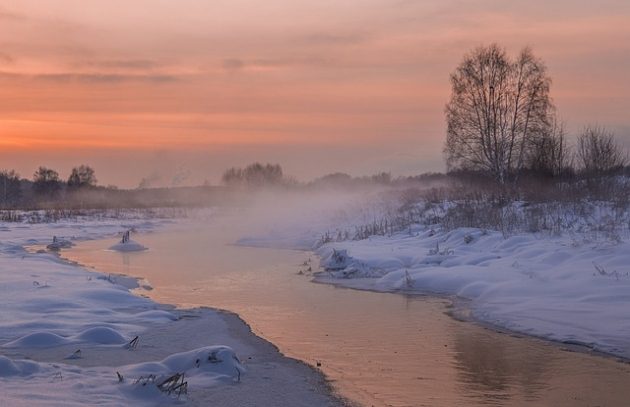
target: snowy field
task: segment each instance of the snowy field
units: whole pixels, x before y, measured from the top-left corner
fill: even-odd
[[[342,405],[331,396],[323,377],[299,362],[282,357],[272,345],[253,335],[247,326],[234,315],[206,309],[182,310],[156,303],[140,295],[148,287],[131,278],[101,274],[61,261],[54,251],[82,240],[123,235],[124,231],[148,232],[169,227],[174,221],[131,216],[126,218],[103,218],[96,220],[87,217],[50,223],[0,223],[0,387],[0,406],[64,405],[161,405],[170,404],[207,405],[210,400],[224,406],[261,405],[279,405],[286,401],[296,406]],[[138,242],[131,241],[109,249],[125,251],[146,249]],[[49,250],[27,251],[25,246],[49,245]]]
[[[585,345],[597,350],[630,358],[630,245],[627,240],[591,239],[589,234],[568,234],[557,238],[547,234],[524,233],[506,237],[497,232],[468,228],[440,232],[438,227],[415,225],[409,231],[357,241],[346,241],[325,244],[317,250],[324,271],[317,276],[317,280],[362,289],[411,293],[439,293],[469,299],[473,318],[512,330],[557,341]]]

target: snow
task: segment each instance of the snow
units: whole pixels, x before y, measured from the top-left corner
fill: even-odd
[[[64,248],[69,248],[73,246],[74,244],[72,241],[54,236],[53,239],[52,243],[51,243],[45,247],[47,247],[47,249],[54,251],[58,251]]]
[[[3,347],[11,348],[22,347],[45,347],[58,346],[64,344],[82,343],[105,344],[112,345],[116,344],[121,345],[128,341],[117,331],[111,328],[105,327],[95,327],[84,330],[75,335],[66,337],[47,331],[42,331],[28,334],[13,341],[4,344]]]
[[[122,252],[134,252],[147,250],[147,248],[141,244],[133,240],[130,240],[125,242],[120,242],[110,247],[109,250],[112,250]]]
[[[116,244],[112,246],[110,246],[109,250],[114,250],[120,252],[139,252],[148,249],[142,245],[134,240],[130,240],[124,243],[121,242]]]
[[[109,405],[162,405],[167,403],[187,400],[175,390],[169,394],[164,383],[175,374],[181,374],[187,386],[207,387],[238,382],[245,370],[231,348],[224,346],[209,346],[191,351],[174,354],[160,361],[147,362],[118,367],[116,371],[120,376],[108,369],[99,367],[85,368],[61,364],[41,363],[25,360],[12,360],[4,356],[0,356],[0,380],[11,386],[0,398],[4,405],[72,405],[100,404]],[[45,396],[35,392],[45,390]]]
[[[629,241],[592,238],[587,234],[570,234],[555,237],[548,234],[523,233],[505,238],[501,233],[470,228],[461,228],[450,231],[435,231],[436,227],[416,225],[411,231],[357,241],[346,241],[326,244],[317,250],[322,270],[316,280],[355,288],[410,293],[434,293],[457,296],[469,300],[473,318],[504,328],[557,341],[586,345],[594,349],[628,358],[630,357],[630,313],[626,312],[630,304],[630,245]],[[336,253],[343,253],[342,267],[334,259]]]
[[[139,216],[118,218],[88,218],[61,220],[55,223],[0,223],[0,374],[0,406],[76,406],[93,405],[116,406],[126,405],[149,406],[177,404],[208,405],[211,401],[227,407],[246,405],[281,405],[284,401],[290,405],[307,407],[317,405],[340,406],[341,402],[331,395],[322,375],[307,366],[282,356],[275,347],[252,334],[250,329],[236,316],[208,309],[184,310],[156,303],[130,291],[151,288],[139,284],[135,278],[98,273],[64,261],[57,254],[57,248],[25,250],[26,246],[45,247],[56,236],[55,243],[119,236],[122,231],[133,230],[140,234],[174,225],[169,219],[150,219]],[[186,382],[187,394],[180,394],[178,385]],[[177,373],[177,381],[168,382]]]
[[[160,382],[160,378],[163,378],[173,374],[173,372],[183,372],[186,376],[191,384],[196,383],[202,383],[202,380],[207,379],[214,381],[226,381],[229,383],[238,379],[245,369],[231,347],[223,346],[209,346],[186,352],[178,353],[172,355],[159,362],[151,362],[128,366],[123,368],[121,372],[124,376],[138,377],[151,375],[155,375],[157,378],[156,382]]]

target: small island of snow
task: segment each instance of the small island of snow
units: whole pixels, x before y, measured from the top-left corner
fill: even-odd
[[[61,238],[56,237],[58,236],[53,236],[53,240],[52,243],[46,246],[48,250],[54,251],[58,251],[62,249],[69,248],[75,245],[74,244],[74,243],[69,240]]]
[[[122,238],[120,242],[110,247],[109,250],[113,250],[121,252],[128,252],[143,251],[148,249],[141,244],[135,241],[130,239],[130,232],[129,230],[124,233]]]

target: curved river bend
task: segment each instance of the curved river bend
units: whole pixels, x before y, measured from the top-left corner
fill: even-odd
[[[137,237],[150,251],[135,253],[119,253],[106,250],[115,240],[83,242],[62,253],[64,257],[106,273],[120,273],[148,279],[154,288],[149,295],[157,301],[186,307],[203,306],[225,309],[238,313],[252,328],[254,332],[277,345],[284,354],[320,367],[342,395],[368,406],[624,406],[630,398],[630,366],[612,359],[564,351],[557,345],[530,338],[520,338],[490,330],[469,322],[457,321],[447,315],[448,301],[434,298],[350,290],[310,282],[310,277],[298,273],[309,254],[297,251],[242,247],[228,244],[234,239],[226,229],[200,228],[148,234]]]

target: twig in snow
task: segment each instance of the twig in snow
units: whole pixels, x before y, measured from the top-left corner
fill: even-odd
[[[77,350],[67,357],[64,359],[80,359],[81,357],[81,351],[82,350],[78,349]]]
[[[138,384],[139,383],[143,386],[144,386],[148,383],[152,383],[155,382],[156,378],[157,377],[153,374],[151,374],[147,376],[140,376],[134,383],[134,384]]]
[[[128,350],[132,350],[136,349],[139,341],[139,336],[135,336],[127,345],[126,347]]]
[[[610,277],[614,277],[617,281],[623,276],[627,277],[630,276],[629,272],[624,273],[626,274],[621,274],[616,270],[611,271],[613,272],[608,272],[601,266],[600,266],[593,262],[593,264],[595,268],[599,275]]]
[[[185,373],[175,373],[157,385],[158,389],[168,394],[172,394],[174,392],[178,392],[178,395],[185,394],[187,393],[187,387],[188,383],[184,380],[185,378]]]

